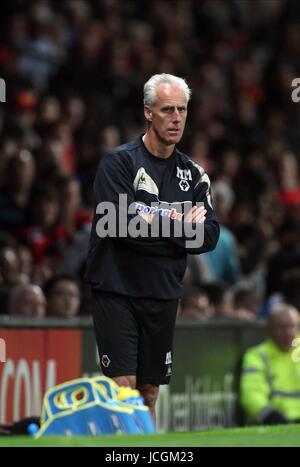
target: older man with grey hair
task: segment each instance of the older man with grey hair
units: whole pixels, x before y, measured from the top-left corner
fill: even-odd
[[[42,290],[39,286],[32,284],[17,286],[13,291],[9,300],[8,309],[10,315],[13,316],[31,317],[40,318],[44,318],[46,314],[46,299],[44,294]]]
[[[212,205],[209,179],[204,170],[176,147],[183,135],[191,91],[183,78],[167,74],[153,75],[144,86],[144,114],[147,124],[146,132],[136,139],[105,153],[99,166],[94,185],[96,205],[89,248],[86,277],[93,289],[94,314],[94,324],[102,368],[105,375],[113,378],[120,385],[139,389],[155,420],[155,404],[160,384],[168,384],[172,371],[172,359],[173,337],[178,301],[181,295],[183,278],[186,267],[187,253],[198,254],[211,250],[216,246],[219,234],[219,227]],[[114,226],[105,230],[106,222],[110,225],[110,217],[102,210],[112,205],[116,214]],[[188,238],[184,227],[193,227],[194,234]],[[202,241],[198,242],[197,233],[202,233]],[[135,232],[130,228],[139,225],[139,231]],[[125,232],[119,229],[125,226]]]

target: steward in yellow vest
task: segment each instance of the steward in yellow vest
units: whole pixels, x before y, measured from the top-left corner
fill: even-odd
[[[268,332],[269,338],[263,343],[248,350],[244,355],[240,383],[239,402],[249,421],[258,424],[279,424],[300,422],[300,354],[299,315],[296,309],[290,305],[280,304],[271,310],[268,321]]]

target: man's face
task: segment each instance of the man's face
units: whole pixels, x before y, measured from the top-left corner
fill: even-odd
[[[56,284],[49,298],[48,309],[50,316],[68,317],[72,317],[77,315],[79,311],[80,303],[80,293],[77,285],[74,283],[67,280],[62,280]]]
[[[25,316],[30,316],[38,318],[42,318],[45,317],[46,311],[46,300],[42,291],[35,287],[25,291],[19,298],[19,305],[16,307],[18,314]]]
[[[181,139],[185,126],[187,114],[187,99],[185,93],[180,87],[166,83],[161,83],[156,89],[156,100],[154,105],[150,107],[145,106],[144,110],[146,119],[150,121],[151,127],[159,141],[167,146],[177,144]]]
[[[296,314],[291,312],[292,313],[285,313],[274,318],[270,326],[270,333],[271,337],[279,348],[283,351],[288,351],[291,347],[293,341],[297,335],[299,331],[299,319]]]
[[[205,294],[200,293],[190,297],[184,307],[183,306],[182,318],[193,319],[198,319],[207,318],[211,316],[212,312],[208,298]]]

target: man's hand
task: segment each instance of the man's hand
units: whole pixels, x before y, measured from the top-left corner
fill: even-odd
[[[206,219],[205,215],[207,211],[203,206],[200,207],[194,206],[192,208],[187,214],[184,218],[184,222],[195,223],[204,223],[205,219]]]
[[[153,219],[154,214],[148,214],[143,212],[139,212],[138,215],[139,215],[149,224],[151,224]]]

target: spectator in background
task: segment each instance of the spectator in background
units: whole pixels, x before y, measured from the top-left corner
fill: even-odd
[[[249,422],[268,425],[300,422],[300,406],[299,402],[300,384],[300,366],[299,351],[293,345],[294,340],[299,334],[299,315],[296,308],[282,303],[271,310],[268,320],[268,339],[263,343],[248,350],[244,355],[240,380],[240,385],[239,401]]]
[[[86,259],[88,247],[88,243],[92,221],[92,213],[82,208],[82,202],[80,186],[78,181],[70,177],[60,177],[56,182],[60,201],[61,219],[61,223],[65,229],[66,237],[66,244],[59,263],[55,269],[55,274],[67,274],[73,276],[78,275]]]
[[[259,310],[258,302],[257,291],[255,286],[245,288],[242,284],[236,288],[230,288],[225,282],[214,282],[203,285],[203,289],[207,295],[209,300],[210,308],[209,318],[217,319],[253,320],[256,318]]]
[[[223,281],[229,285],[233,285],[238,281],[240,274],[240,265],[235,237],[228,227],[225,227],[229,222],[230,213],[234,203],[234,193],[230,185],[226,182],[226,178],[223,172],[223,180],[221,179],[216,182],[212,185],[212,195],[219,222],[221,223],[219,240],[215,250],[206,254],[207,260],[212,273],[213,280],[218,282]],[[227,172],[234,178],[237,170],[234,163],[231,164],[233,168],[229,169],[230,164],[228,162]],[[227,162],[229,161],[229,152]],[[235,161],[234,156],[232,161]],[[232,156],[235,154],[233,151]]]
[[[18,316],[27,317],[44,318],[46,314],[46,300],[43,292],[39,286],[31,284],[22,285],[15,288],[12,293],[9,300],[8,310],[10,316]]]
[[[260,308],[260,302],[257,289],[254,284],[241,282],[241,283],[236,285],[233,289],[233,299],[234,317],[241,319],[245,319],[252,320],[256,319],[259,314]]]
[[[8,305],[9,297],[15,287],[21,284],[26,282],[19,269],[19,261],[17,252],[13,244],[7,244],[0,247],[0,314],[6,314],[8,310]]]
[[[61,214],[61,222],[64,226],[69,240],[72,241],[75,237],[77,232],[84,230],[89,233],[92,221],[92,214],[86,210],[82,209],[82,203],[80,185],[76,179],[69,177],[61,177],[56,180],[56,186],[58,190]]]
[[[180,303],[180,310],[178,316],[178,320],[201,320],[210,318],[212,315],[212,309],[210,305],[207,293],[201,288],[192,287],[186,289]]]
[[[37,152],[37,157],[36,155],[38,173],[39,179],[51,181],[60,176],[66,176],[67,171],[64,165],[63,156],[63,144],[58,140],[50,136],[48,129],[40,132],[43,136],[43,140]]]
[[[212,319],[218,319],[223,318],[225,319],[233,317],[233,296],[232,292],[228,286],[222,282],[217,283],[213,283],[205,285],[204,289],[208,296],[212,311]]]
[[[26,211],[30,200],[35,174],[35,162],[31,153],[27,150],[22,150],[19,154],[14,157],[10,158],[6,166],[5,174],[4,185],[0,194],[0,229],[16,234],[18,228],[22,227],[26,222]]]
[[[80,290],[78,284],[72,277],[66,276],[53,276],[45,285],[44,289],[47,300],[47,316],[63,318],[71,318],[76,316],[79,314],[80,306]]]
[[[61,151],[60,158],[59,162],[64,175],[71,176],[75,176],[76,170],[76,151],[73,139],[73,135],[71,126],[67,119],[62,119],[50,126],[50,136],[56,144],[60,146]]]
[[[236,242],[234,237],[230,230],[223,226],[220,227],[220,237],[215,251],[207,253],[207,259],[212,275],[214,281],[223,281],[230,285],[234,285],[238,281],[240,273],[240,267],[239,258],[237,252]]]
[[[62,256],[63,249],[66,242],[66,231],[60,220],[60,205],[57,191],[53,186],[50,185],[38,188],[34,195],[32,203],[32,219],[31,226],[24,229],[20,232],[20,237],[29,247],[33,255],[34,263],[39,265],[48,266],[52,272]]]

